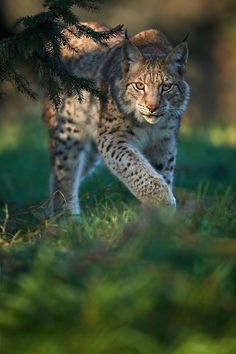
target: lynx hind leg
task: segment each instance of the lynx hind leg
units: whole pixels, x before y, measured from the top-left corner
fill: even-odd
[[[53,203],[53,213],[57,214],[64,211],[71,215],[80,215],[79,196],[78,198],[80,184],[83,178],[89,173],[90,173],[98,160],[98,156],[97,151],[92,143],[88,141],[83,143],[78,140],[74,140],[70,139],[68,144],[68,140],[63,146],[65,146],[64,150],[61,149],[61,141],[57,141],[57,147],[55,150],[55,155],[53,167],[52,185]]]
[[[53,165],[53,169],[51,182],[51,186],[53,210],[53,214],[56,215],[64,210],[70,214],[76,215],[80,213],[80,210],[78,196],[79,187],[82,176],[83,169],[85,164],[85,152],[81,146],[81,149],[72,148],[63,152],[58,149],[55,156]]]
[[[51,189],[52,201],[52,212],[54,215],[66,210],[71,214],[79,214],[78,190],[85,161],[85,144],[82,143],[80,133],[75,121],[71,118],[63,115],[57,115],[53,129],[50,132],[50,140],[52,163]]]

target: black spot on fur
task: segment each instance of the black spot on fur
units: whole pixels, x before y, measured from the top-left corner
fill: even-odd
[[[72,147],[73,146],[69,143],[66,143],[65,148],[66,150],[70,150]]]
[[[161,163],[157,164],[156,163],[155,168],[160,171],[163,169],[163,164]]]
[[[63,155],[63,151],[59,150],[57,151],[56,152],[57,157],[58,156]]]
[[[67,120],[69,124],[75,124],[72,118],[68,118],[68,120]]]
[[[131,130],[129,130],[128,133],[129,134],[134,136],[135,135],[133,131]]]
[[[108,152],[112,146],[112,144],[109,144],[106,148],[106,152]]]
[[[66,141],[60,138],[61,137],[56,137],[55,140],[59,143],[64,144],[62,145],[66,145]]]

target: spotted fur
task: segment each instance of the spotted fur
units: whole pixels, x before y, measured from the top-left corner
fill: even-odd
[[[85,91],[83,101],[79,102],[76,97],[64,97],[62,106],[56,111],[50,102],[46,99],[44,112],[50,134],[50,145],[53,169],[51,182],[53,197],[53,208],[55,213],[65,209],[74,215],[79,213],[78,193],[79,185],[83,177],[87,175],[102,157],[109,168],[143,204],[154,207],[165,205],[175,206],[175,199],[172,192],[173,178],[177,149],[176,142],[181,118],[186,108],[189,97],[189,87],[183,77],[187,61],[188,51],[186,41],[173,48],[162,33],[156,30],[149,30],[140,33],[130,39],[126,38],[122,35],[110,40],[108,48],[97,45],[87,38],[81,38],[74,44],[80,49],[80,54],[70,56],[67,51],[62,53],[66,58],[68,67],[78,76],[89,78],[95,81],[98,87],[107,93],[108,100],[105,105]],[[107,30],[105,26],[96,23],[88,24],[96,30]]]

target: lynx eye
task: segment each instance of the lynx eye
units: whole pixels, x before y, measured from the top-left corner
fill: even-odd
[[[138,90],[144,90],[145,89],[145,85],[141,82],[136,82],[135,84],[134,82],[134,87]]]
[[[162,84],[161,89],[162,92],[170,91],[172,89],[173,85],[169,83],[165,83],[167,84]]]

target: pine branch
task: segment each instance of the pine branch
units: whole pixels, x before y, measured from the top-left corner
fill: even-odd
[[[101,44],[105,46],[107,46],[106,40],[107,41],[112,37],[118,36],[116,35],[120,33],[121,33],[123,28],[123,25],[119,25],[115,27],[110,29],[109,31],[105,31],[97,32],[91,29],[90,27],[78,23],[75,25],[75,29],[69,29],[73,35],[77,36],[75,37],[80,37],[81,33],[85,36],[92,39],[96,42]],[[67,29],[68,31],[68,26]]]
[[[71,8],[75,6],[89,10],[97,10],[99,1],[95,0],[45,0],[43,4],[46,11],[40,13],[33,16],[28,16],[18,19],[15,26],[23,29],[18,33],[0,41],[0,82],[8,80],[15,86],[18,91],[31,97],[36,99],[37,95],[31,88],[32,84],[27,78],[25,73],[20,70],[21,63],[25,63],[32,72],[36,72],[40,74],[40,80],[47,96],[53,101],[57,107],[60,103],[63,94],[74,95],[80,99],[82,98],[81,91],[86,90],[97,96],[101,99],[105,98],[104,94],[99,91],[91,81],[74,76],[67,68],[61,57],[61,50],[64,46],[74,53],[78,53],[78,48],[73,47],[69,39],[65,34],[65,29],[75,37],[79,38],[83,35],[102,45],[106,46],[108,40],[112,37],[116,36],[122,32],[122,26],[120,25],[107,31],[97,32],[87,26],[81,24]]]

